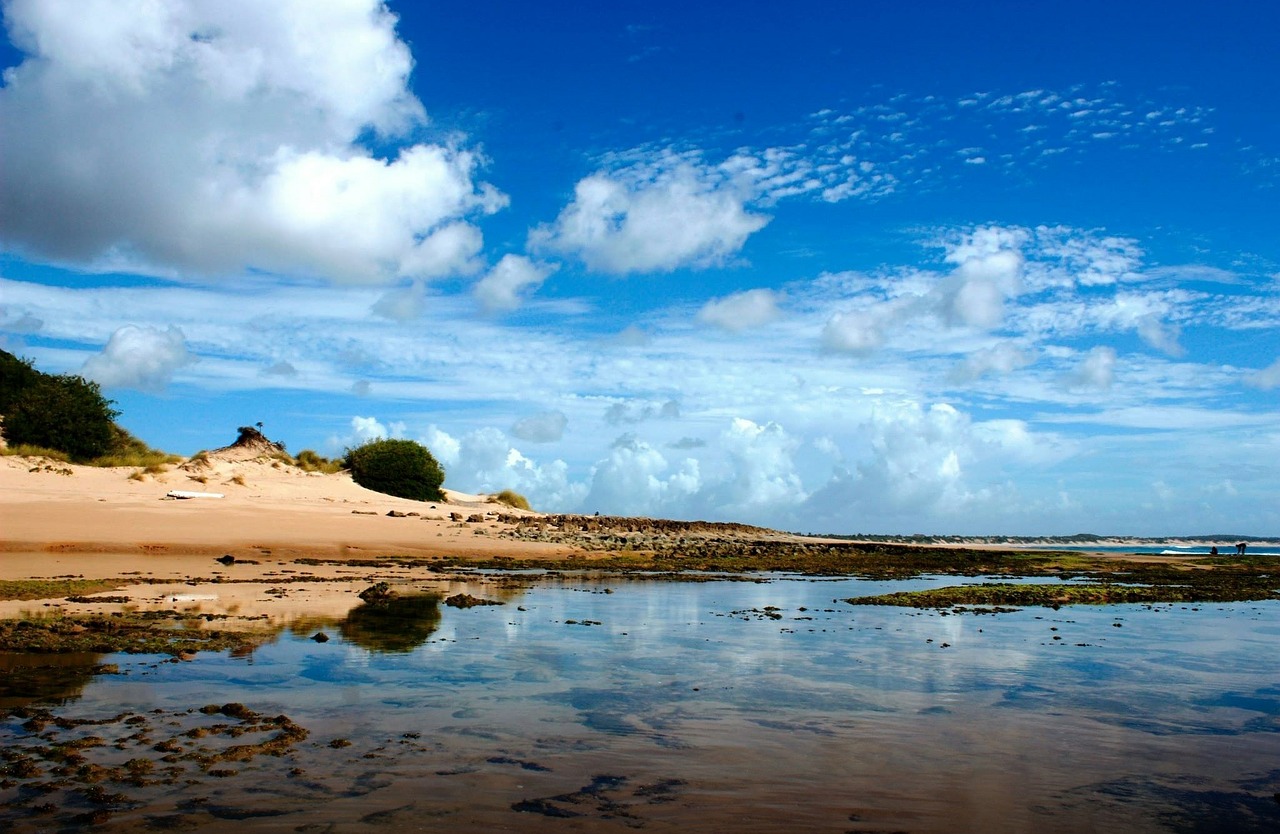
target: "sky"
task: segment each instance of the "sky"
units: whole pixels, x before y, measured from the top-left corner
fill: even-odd
[[[5,0],[0,95],[0,345],[46,371],[78,373],[101,384],[125,427],[155,446],[184,455],[230,443],[238,426],[262,422],[268,437],[330,455],[380,435],[418,439],[446,466],[446,487],[475,492],[517,489],[539,509],[737,521],[811,533],[1280,535],[1280,60],[1274,48],[1280,5],[1251,2],[819,2],[414,3],[350,0]]]

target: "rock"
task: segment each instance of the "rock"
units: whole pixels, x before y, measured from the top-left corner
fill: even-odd
[[[399,518],[403,518],[407,517],[407,514],[401,511],[395,510],[391,510],[386,513],[387,517]]]
[[[236,561],[235,557],[229,554],[227,554],[215,560],[225,565],[233,565]]]
[[[472,514],[465,520],[469,523],[481,523],[485,521],[485,517],[481,514]]]
[[[459,608],[467,608],[479,606],[487,606],[500,605],[505,604],[499,601],[479,598],[463,593],[459,593],[445,599],[445,604],[452,607]]]
[[[450,520],[456,522],[463,521],[464,517],[459,513],[455,512],[451,512],[449,516]]]
[[[384,582],[380,582],[371,586],[363,591],[358,595],[361,600],[367,603],[373,603],[384,602],[396,596],[396,594],[388,583]]]
[[[318,632],[310,638],[314,641],[318,643],[326,643],[331,639],[323,632]]]

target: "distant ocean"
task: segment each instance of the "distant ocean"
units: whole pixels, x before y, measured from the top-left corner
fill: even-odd
[[[1166,545],[1076,545],[1031,544],[1018,546],[1020,549],[1135,554],[1184,555],[1202,555],[1206,556],[1210,554],[1210,546],[1191,546],[1183,547]],[[1255,545],[1250,545],[1246,551],[1247,556],[1280,556],[1280,552],[1271,547],[1264,549],[1255,549]],[[1217,544],[1219,555],[1235,555],[1234,543]]]

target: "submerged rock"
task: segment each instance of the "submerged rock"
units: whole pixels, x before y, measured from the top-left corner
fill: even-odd
[[[449,597],[444,600],[446,605],[457,608],[467,608],[479,606],[485,606],[504,605],[501,601],[480,598],[464,593],[460,593]]]
[[[368,603],[384,602],[394,598],[396,594],[389,584],[385,582],[379,582],[362,591],[358,596],[361,600]]]

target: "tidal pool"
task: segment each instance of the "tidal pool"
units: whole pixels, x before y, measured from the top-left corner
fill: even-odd
[[[672,582],[637,579],[539,579],[520,589],[476,582],[470,593],[505,604],[458,609],[427,595],[354,610],[342,621],[309,620],[246,655],[200,653],[191,663],[150,656],[95,655],[79,658],[80,668],[118,673],[78,676],[65,665],[44,678],[29,663],[0,659],[6,704],[43,700],[47,721],[23,713],[0,722],[5,761],[0,772],[0,829],[267,831],[778,831],[887,832],[1276,831],[1280,823],[1280,666],[1276,660],[1280,603],[1034,608],[999,614],[960,614],[848,605],[835,600],[937,584],[773,577],[763,581]],[[226,750],[274,738],[277,714],[310,734],[238,756]],[[56,774],[55,744],[81,755]]]

